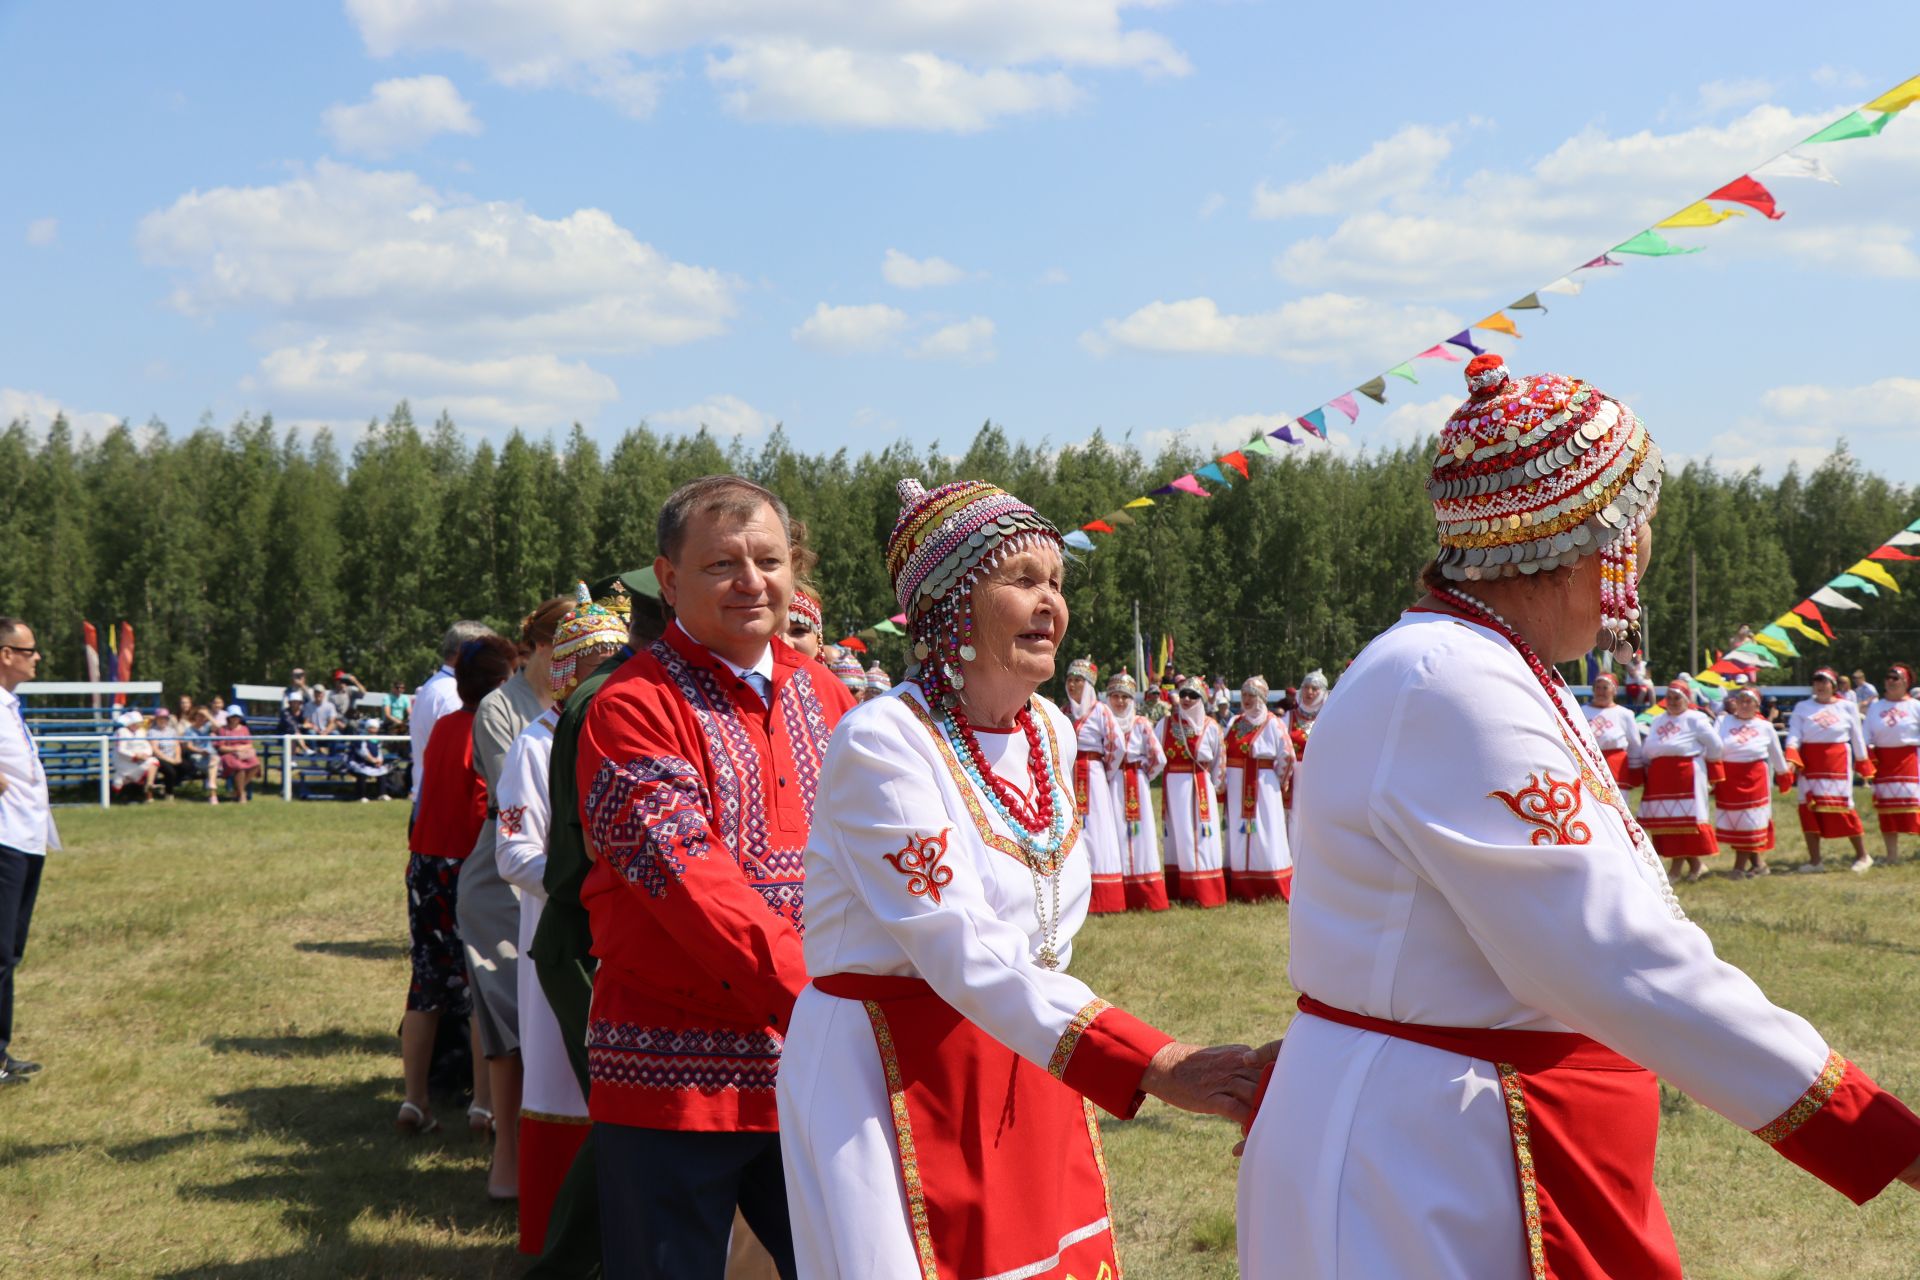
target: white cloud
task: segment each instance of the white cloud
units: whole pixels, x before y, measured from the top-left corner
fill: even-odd
[[[334,105],[323,112],[323,126],[336,147],[343,152],[380,158],[420,146],[442,133],[478,134],[482,129],[469,104],[446,76],[426,75],[388,80],[374,85],[368,102]]]
[[[908,325],[908,317],[899,309],[883,304],[833,306],[823,302],[818,304],[812,314],[792,332],[792,337],[803,345],[838,354],[880,350],[893,342]]]
[[[924,358],[980,362],[994,359],[994,342],[996,327],[992,319],[982,316],[973,316],[965,320],[943,326],[922,340],[915,349],[915,355]]]
[[[1039,283],[1045,286],[1062,286],[1070,283],[1070,276],[1063,268],[1056,266],[1045,269],[1039,278]]]
[[[1221,193],[1215,192],[1209,194],[1202,202],[1197,212],[1197,217],[1203,221],[1211,220],[1226,205],[1226,197]]]
[[[692,50],[706,51],[705,73],[731,110],[749,119],[797,120],[837,126],[975,131],[1010,116],[1066,109],[1083,96],[1070,71],[1127,69],[1149,75],[1185,74],[1189,63],[1161,34],[1125,25],[1124,10],[1155,5],[1160,0],[958,0],[881,4],[836,0],[797,5],[788,0],[721,0],[705,5],[673,0],[573,0],[561,6],[532,0],[348,0],[347,8],[370,52],[379,57],[428,50],[455,50],[477,58],[503,83],[527,87],[565,86],[616,99],[621,85],[637,79],[645,85],[644,106],[650,110],[660,62]]]
[[[327,338],[315,338],[307,343],[276,349],[261,359],[257,376],[243,381],[243,390],[272,393],[272,406],[326,415],[349,403],[386,408],[404,398],[433,413],[445,408],[461,424],[540,427],[588,419],[619,393],[612,379],[581,362],[566,362],[550,354],[516,354],[476,360],[463,360],[424,353],[334,346]]]
[[[1424,306],[1391,307],[1352,296],[1329,293],[1293,300],[1274,310],[1245,314],[1226,313],[1209,296],[1148,304],[1122,319],[1105,321],[1099,331],[1082,336],[1083,344],[1099,355],[1114,347],[1161,353],[1266,356],[1301,365],[1367,357],[1396,361],[1462,326],[1451,312]]]
[[[1894,480],[1913,480],[1912,466],[1900,464],[1910,457],[1915,423],[1920,421],[1920,377],[1889,377],[1859,386],[1796,384],[1771,388],[1760,395],[1756,412],[1744,416],[1712,438],[1707,453],[1718,466],[1742,471],[1756,467],[1774,475],[1793,463],[1804,471],[1820,465],[1843,436],[1860,456],[1885,458],[1894,464]]]
[[[1868,83],[1865,76],[1853,68],[1843,68],[1830,65],[1822,65],[1810,75],[1814,83],[1824,88],[1852,90],[1866,89]]]
[[[704,427],[718,436],[759,436],[775,424],[774,417],[731,394],[719,394],[688,407],[651,414],[648,419],[654,424],[693,430]]]
[[[0,386],[0,427],[24,421],[32,430],[43,431],[63,412],[77,436],[96,438],[122,421],[121,415],[103,412],[77,410],[55,397],[42,392]]]
[[[1710,81],[1700,87],[1698,93],[1699,108],[1705,114],[1716,115],[1726,111],[1765,102],[1776,91],[1773,83],[1760,77]]]
[[[29,222],[25,235],[26,243],[32,246],[41,247],[52,245],[57,241],[59,228],[57,219],[53,217],[43,217]]]
[[[1283,414],[1245,413],[1222,418],[1206,419],[1173,429],[1157,428],[1139,432],[1136,439],[1143,456],[1151,460],[1172,447],[1180,447],[1216,456],[1229,450],[1243,446],[1259,436],[1269,434],[1283,425],[1291,424],[1296,419]],[[1286,448],[1283,442],[1275,441],[1274,448],[1278,450]],[[1294,434],[1304,439],[1305,433],[1296,427]]]
[[[374,332],[402,347],[447,343],[468,351],[476,341],[519,350],[562,345],[584,350],[637,351],[709,338],[726,330],[741,285],[718,271],[671,260],[600,210],[588,208],[551,220],[516,202],[478,201],[437,191],[410,172],[370,171],[323,160],[310,171],[275,186],[194,191],[140,221],[137,239],[146,261],[172,270],[179,281],[172,302],[189,315],[236,309],[263,312],[278,321]]]
[[[966,277],[965,271],[951,262],[936,256],[923,259],[917,259],[890,247],[885,253],[882,265],[882,274],[887,283],[899,288],[912,289],[943,286],[957,283]]]
[[[1844,429],[1893,427],[1910,429],[1920,422],[1920,377],[1889,377],[1858,387],[1837,388],[1814,384],[1792,385],[1770,389],[1760,398],[1763,408],[1777,417],[1797,421],[1815,421]]]
[[[1275,189],[1261,182],[1254,193],[1254,216],[1263,220],[1302,215],[1330,215],[1395,196],[1411,195],[1425,188],[1452,151],[1451,129],[1412,125],[1375,144],[1356,161],[1328,166],[1316,176]]]

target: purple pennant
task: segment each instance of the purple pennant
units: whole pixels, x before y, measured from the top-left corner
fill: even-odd
[[[1289,425],[1283,425],[1274,431],[1269,433],[1272,437],[1277,438],[1290,445],[1297,445],[1301,442],[1293,433]]]
[[[1177,491],[1171,483],[1157,488],[1150,491],[1150,496],[1165,496],[1173,494]]]
[[[1461,347],[1470,351],[1476,355],[1485,354],[1485,349],[1474,343],[1470,337],[1470,331],[1464,330],[1446,340],[1449,344]]]

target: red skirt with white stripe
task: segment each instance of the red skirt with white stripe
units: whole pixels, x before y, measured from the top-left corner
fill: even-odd
[[[1864,831],[1853,801],[1851,749],[1849,743],[1803,743],[1799,749],[1802,761],[1801,801],[1799,811],[1803,833],[1814,838],[1837,838],[1859,836]]]
[[[1716,856],[1720,851],[1714,830],[1704,819],[1696,787],[1696,757],[1667,756],[1649,758],[1646,767],[1647,779],[1641,800],[1639,823],[1651,836],[1658,856],[1673,859]]]
[[[1875,812],[1882,832],[1920,834],[1920,749],[1912,746],[1870,748],[1876,770],[1872,785]]]
[[[1715,787],[1714,795],[1717,811],[1714,832],[1721,843],[1737,851],[1760,853],[1772,850],[1775,845],[1768,760],[1725,762],[1725,777]]]

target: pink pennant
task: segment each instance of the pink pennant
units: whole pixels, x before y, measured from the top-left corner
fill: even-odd
[[[1353,394],[1349,393],[1335,398],[1329,402],[1330,407],[1337,408],[1349,418],[1350,423],[1357,421],[1358,409],[1356,400]]]
[[[907,622],[907,617],[905,613],[893,616],[888,620],[895,624],[904,626]]]
[[[1171,482],[1172,488],[1197,496],[1210,498],[1212,496],[1199,482],[1193,474],[1189,473]]]
[[[1435,345],[1419,353],[1415,358],[1437,359],[1452,362],[1459,362],[1463,357],[1458,354],[1445,343]]]

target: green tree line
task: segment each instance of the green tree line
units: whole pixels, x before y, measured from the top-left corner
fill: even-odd
[[[577,425],[561,440],[515,432],[501,444],[473,443],[445,416],[423,430],[404,403],[345,450],[331,435],[280,431],[269,416],[176,436],[159,423],[79,440],[64,419],[42,434],[17,421],[0,433],[0,610],[26,618],[42,638],[44,679],[82,679],[81,619],[105,626],[125,618],[137,631],[135,676],[203,695],[237,682],[280,681],[291,666],[351,669],[373,688],[418,680],[432,668],[434,641],[452,619],[471,616],[508,630],[538,601],[584,579],[651,563],[657,509],[674,486],[700,474],[733,470],[774,488],[808,527],[832,640],[896,613],[881,554],[897,511],[896,480],[991,479],[1071,530],[1208,459],[1178,446],[1154,458],[1101,436],[1066,448],[1016,443],[988,422],[957,457],[938,442],[867,452],[803,453],[778,430],[757,443],[633,428],[605,451]],[[1109,667],[1130,657],[1135,603],[1149,649],[1171,634],[1180,669],[1294,684],[1313,666],[1336,672],[1414,596],[1413,578],[1434,544],[1424,485],[1431,443],[1348,455],[1310,445],[1283,451],[1208,500],[1177,494],[1144,509],[1069,570],[1070,649]],[[1809,474],[1790,467],[1777,482],[1692,462],[1667,477],[1645,593],[1656,676],[1701,665],[1688,647],[1695,610],[1701,647],[1723,648],[1739,624],[1763,625],[1907,524],[1920,502],[1915,492],[1865,472],[1843,445]],[[1834,618],[1839,639],[1780,672],[1803,680],[1817,659],[1870,670],[1920,656],[1920,575],[1889,565],[1907,588]],[[903,641],[880,636],[872,654],[897,674],[905,661]]]

